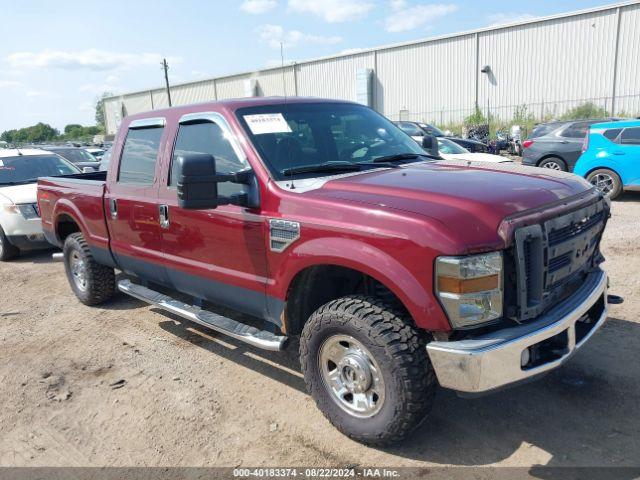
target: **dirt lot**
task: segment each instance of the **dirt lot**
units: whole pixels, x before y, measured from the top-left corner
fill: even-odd
[[[279,466],[364,465],[368,466],[491,465],[527,466],[534,465],[638,465],[640,461],[640,363],[637,356],[640,351],[640,195],[627,195],[615,204],[603,246],[613,292],[627,298],[622,306],[613,306],[608,324],[568,365],[535,383],[477,399],[463,399],[441,389],[429,420],[405,444],[389,449],[368,448],[344,438],[325,420],[305,391],[294,351],[272,354],[255,350],[122,296],[105,308],[88,308],[77,302],[68,286],[61,263],[51,263],[49,254],[35,254],[0,266],[0,352],[0,466]]]

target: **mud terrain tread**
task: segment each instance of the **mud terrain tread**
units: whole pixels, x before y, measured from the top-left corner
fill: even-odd
[[[328,303],[317,310],[308,320],[303,330],[300,345],[300,354],[302,369],[307,387],[312,394],[319,408],[331,423],[343,433],[353,439],[371,445],[384,445],[400,441],[413,431],[422,421],[432,405],[437,383],[435,375],[426,351],[427,337],[403,318],[399,312],[390,305],[376,298],[363,296],[347,296]],[[310,367],[317,364],[315,357],[316,352],[310,352],[309,346],[313,337],[329,326],[355,330],[360,332],[373,343],[384,348],[387,358],[382,359],[376,358],[378,362],[384,362],[391,366],[391,376],[400,380],[389,384],[394,386],[397,397],[401,400],[393,406],[393,419],[383,431],[364,433],[355,433],[346,428],[336,413],[339,409],[329,396],[318,394],[325,389],[321,377],[310,372]]]
[[[63,247],[65,262],[65,269],[71,285],[74,292],[80,301],[86,305],[92,306],[101,304],[111,299],[115,293],[115,274],[114,269],[103,265],[96,262],[86,241],[81,233],[72,233],[66,239]],[[87,264],[88,287],[86,292],[81,292],[76,289],[69,270],[68,257],[72,249],[80,251]]]

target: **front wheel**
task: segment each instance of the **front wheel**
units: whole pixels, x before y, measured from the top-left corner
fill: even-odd
[[[115,273],[113,269],[96,262],[87,243],[81,233],[73,233],[66,238],[63,249],[65,269],[69,282],[77,298],[86,305],[97,305],[111,299],[115,292]]]
[[[5,234],[2,228],[0,226],[0,261],[6,262],[18,256],[20,250],[10,243]]]
[[[618,174],[608,169],[599,169],[592,172],[587,176],[587,180],[593,185],[602,193],[608,196],[612,199],[614,199],[619,196],[622,191],[622,183]]]
[[[318,407],[331,423],[343,433],[356,440],[371,445],[384,445],[402,440],[420,424],[432,406],[436,385],[435,375],[426,351],[426,338],[390,307],[377,299],[357,296],[348,296],[328,303],[316,311],[305,324],[300,343],[300,357],[306,385]]]

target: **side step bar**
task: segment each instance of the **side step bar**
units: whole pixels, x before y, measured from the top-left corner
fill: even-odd
[[[278,351],[283,349],[288,337],[274,334],[233,320],[195,306],[184,303],[169,296],[140,285],[134,283],[129,280],[120,280],[117,288],[122,292],[140,300],[226,335],[256,347],[271,351]]]

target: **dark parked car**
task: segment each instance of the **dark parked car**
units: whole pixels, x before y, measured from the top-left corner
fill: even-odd
[[[522,164],[565,171],[573,171],[574,166],[582,152],[582,146],[586,135],[591,125],[598,123],[618,120],[613,118],[599,119],[559,121],[541,124],[537,125],[527,139],[523,143],[524,150]]]
[[[91,168],[95,170],[99,169],[100,162],[91,154],[82,148],[63,146],[52,146],[48,147],[44,147],[46,150],[57,154],[69,161],[81,169],[86,168]]]
[[[400,121],[395,123],[398,127],[413,138],[420,143],[423,136],[427,134],[442,138],[446,138],[456,143],[472,153],[487,153],[487,145],[479,141],[471,139],[464,139],[460,137],[446,135],[438,127],[421,122]]]

